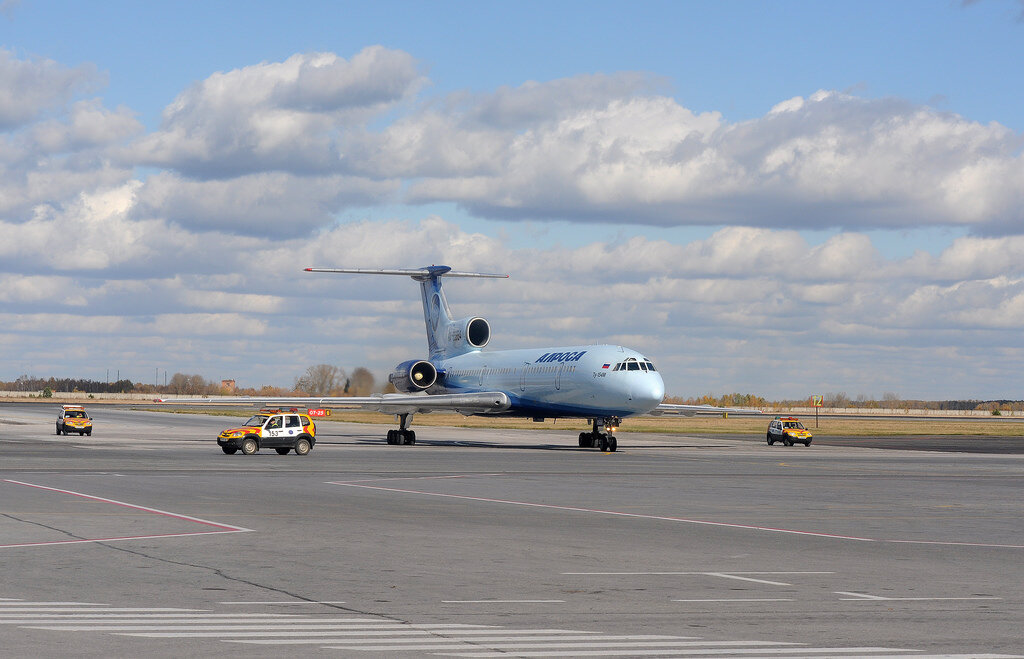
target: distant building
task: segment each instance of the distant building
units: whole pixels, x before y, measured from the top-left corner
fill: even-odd
[[[236,389],[236,381],[232,379],[226,379],[221,381],[221,389],[228,393],[234,393]]]

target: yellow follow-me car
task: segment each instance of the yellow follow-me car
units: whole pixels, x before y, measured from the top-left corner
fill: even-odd
[[[66,435],[72,432],[76,432],[82,435],[92,435],[92,418],[86,412],[83,406],[77,405],[62,405],[56,421],[56,434],[62,434]]]
[[[261,448],[273,448],[283,456],[293,450],[298,455],[307,455],[315,443],[316,427],[307,413],[301,413],[296,409],[284,411],[277,409],[269,410],[265,409],[248,420],[243,426],[224,430],[218,437],[217,442],[225,454],[233,454],[240,450],[243,454],[250,455],[257,452]]]
[[[787,446],[791,446],[795,443],[801,443],[806,446],[810,446],[813,436],[803,425],[797,417],[777,417],[771,422],[767,432],[767,443],[772,446],[776,441],[780,441]]]

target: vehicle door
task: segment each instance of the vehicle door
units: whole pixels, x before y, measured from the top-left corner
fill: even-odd
[[[301,418],[297,415],[292,414],[285,417],[285,431],[283,436],[284,442],[283,446],[293,446],[295,441],[299,435],[303,432],[303,428]]]
[[[263,437],[261,442],[261,446],[271,448],[279,447],[287,444],[285,438],[284,415],[274,415],[269,419],[264,427]]]

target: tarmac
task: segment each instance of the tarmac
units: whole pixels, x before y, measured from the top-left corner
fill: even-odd
[[[829,438],[805,447],[767,446],[763,435],[687,436],[620,432],[617,453],[578,448],[575,432],[554,429],[498,430],[418,426],[416,446],[386,446],[385,426],[322,422],[310,455],[223,455],[213,438],[237,418],[136,411],[126,406],[95,406],[92,437],[54,435],[55,405],[0,403],[0,646],[5,656],[152,657],[208,656],[491,657],[1024,657],[1024,452],[1021,438]]]

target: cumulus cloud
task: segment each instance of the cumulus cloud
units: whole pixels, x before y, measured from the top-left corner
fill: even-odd
[[[331,53],[298,54],[280,63],[264,63],[213,75],[181,93],[165,111],[160,130],[138,141],[131,153],[141,163],[166,167],[196,178],[226,177],[271,170],[283,170],[302,173],[325,173],[341,171],[344,153],[338,146],[339,133],[357,126],[413,93],[422,82],[415,60],[405,52],[374,46],[365,49],[348,61]]]
[[[42,113],[60,106],[76,93],[90,89],[104,82],[105,76],[100,75],[93,65],[86,64],[75,68],[68,68],[49,59],[17,59],[11,51],[0,48],[0,130],[10,130],[24,125],[38,118]]]
[[[740,224],[773,227],[880,227],[964,225],[981,232],[1014,233],[1024,229],[1024,160],[1021,155],[1021,138],[997,123],[983,124],[895,99],[870,100],[826,91],[780,103],[762,118],[730,125],[715,112],[696,115],[669,98],[649,95],[611,99],[601,107],[584,107],[550,121],[538,121],[518,131],[497,135],[456,122],[443,136],[446,151],[460,153],[468,164],[476,153],[501,167],[479,167],[456,176],[443,169],[425,165],[419,172],[423,178],[410,188],[409,199],[415,202],[454,201],[483,216],[506,218],[558,218],[671,225]],[[383,158],[390,154],[389,144],[402,144],[405,161],[431,163],[427,156],[414,156],[417,144],[428,150],[440,137],[426,143],[399,139],[402,134],[416,134],[412,118],[383,136]],[[437,117],[429,113],[422,118],[423,125],[437,126]]]

